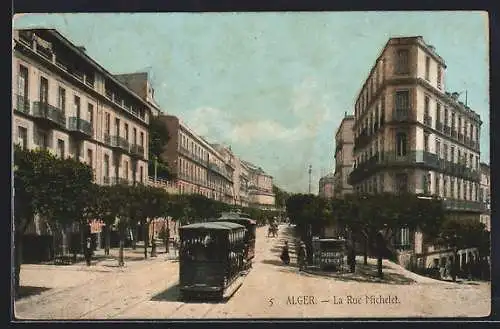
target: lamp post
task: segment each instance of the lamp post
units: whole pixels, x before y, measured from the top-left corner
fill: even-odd
[[[312,166],[313,165],[309,164],[308,175],[309,173],[309,194],[311,194],[311,180]]]

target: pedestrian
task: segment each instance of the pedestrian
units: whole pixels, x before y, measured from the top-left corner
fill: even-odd
[[[301,271],[306,267],[307,257],[307,251],[305,243],[301,240],[299,243],[298,258],[299,271]]]
[[[84,253],[87,265],[88,266],[92,265],[91,264],[92,250],[92,242],[90,237],[87,237],[85,247]]]
[[[288,265],[290,261],[289,251],[288,242],[289,241],[285,241],[285,243],[282,250],[280,257],[280,258],[285,265]]]

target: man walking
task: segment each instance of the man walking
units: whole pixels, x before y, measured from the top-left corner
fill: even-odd
[[[92,242],[90,237],[87,237],[85,247],[84,254],[85,252],[85,257],[87,265],[88,266],[92,265],[91,264],[92,248]]]
[[[301,271],[305,268],[306,264],[307,256],[307,251],[305,243],[301,240],[299,243],[298,258],[299,271]]]

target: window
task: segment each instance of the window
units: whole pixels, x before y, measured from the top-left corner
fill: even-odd
[[[443,159],[447,161],[448,159],[448,145],[444,143],[443,146]]]
[[[407,192],[408,184],[408,175],[404,173],[397,173],[395,179],[396,177],[396,185],[395,192],[399,194],[406,192]]]
[[[57,156],[61,158],[65,158],[65,144],[64,140],[58,139],[57,146]]]
[[[90,123],[91,127],[93,127],[94,115],[94,108],[93,104],[88,103],[90,104],[88,104],[87,116]]]
[[[40,79],[40,90],[39,99],[40,103],[47,104],[48,104],[48,81],[46,78],[42,77]]]
[[[437,87],[438,89],[442,89],[442,68],[439,66],[438,65],[437,72]]]
[[[49,142],[48,133],[42,130],[38,130],[35,136],[35,144],[39,146],[40,148],[45,149],[49,147],[50,147]]]
[[[450,194],[451,194],[450,196],[453,200],[455,197],[455,178],[453,177],[451,177],[450,182]]]
[[[19,96],[24,99],[28,99],[28,93],[29,79],[28,68],[22,65],[19,66],[18,85],[18,92]]]
[[[120,119],[116,118],[115,119],[115,135],[119,137],[120,135]]]
[[[27,149],[27,128],[20,126],[18,126],[18,133],[17,144],[23,149]]]
[[[441,155],[441,145],[440,140],[436,139],[436,151],[435,149],[436,154],[438,157],[438,159]]]
[[[448,108],[445,108],[444,111],[444,125],[448,125]]]
[[[386,81],[385,80],[386,63],[385,58],[384,57],[383,59],[382,57],[382,82]]]
[[[474,155],[472,154],[470,154],[470,166],[473,170],[474,168]],[[474,169],[478,169],[477,167]]]
[[[473,139],[474,135],[473,132],[474,134],[474,127],[472,123],[470,125],[470,139],[471,141],[475,140]]]
[[[124,178],[128,180],[129,176],[129,165],[128,161],[125,160],[124,163]]]
[[[76,96],[74,96],[74,106],[75,112],[77,117],[80,118],[81,116],[80,109],[81,111],[80,97]]]
[[[467,198],[467,182],[464,182],[463,187],[463,199],[466,200]]]
[[[142,132],[140,132],[140,145],[143,146],[144,146],[144,133]]]
[[[132,139],[133,144],[136,145],[137,143],[137,130],[134,126],[133,130],[133,134]]]
[[[461,179],[458,179],[457,182],[457,198],[460,199],[462,195],[462,183]]]
[[[385,95],[382,95],[381,98],[381,105],[380,116],[380,120],[381,126],[384,123],[385,119]]]
[[[430,57],[428,56],[426,56],[425,63],[425,79],[429,81],[430,79]]]
[[[129,139],[129,126],[126,122],[124,125],[124,132],[126,141],[130,140]]]
[[[435,175],[435,195],[440,196],[440,176],[437,172]]]
[[[430,108],[429,109],[430,105],[430,100],[429,96],[425,96],[424,101],[424,114],[427,118],[429,116]]]
[[[448,180],[446,176],[443,176],[443,196],[446,197],[448,196],[448,189],[447,182]]]
[[[143,167],[141,165],[140,168],[140,174],[139,172],[140,178],[140,182],[143,183],[144,181]]]
[[[441,107],[440,103],[437,103],[436,106],[436,123],[441,123]]]
[[[396,113],[408,113],[409,107],[409,92],[408,90],[405,90],[401,91],[396,91],[395,96]]]
[[[104,164],[103,173],[105,178],[109,178],[109,172],[110,168],[109,163],[110,163],[109,158],[110,160],[109,155],[105,154],[104,157]]]
[[[455,113],[452,112],[451,115],[451,129],[453,130],[457,129],[455,127]]]
[[[66,91],[64,88],[60,87],[58,89],[58,106],[62,111],[64,114],[66,107]]]
[[[424,134],[424,150],[425,152],[429,152],[429,134]]]
[[[450,157],[451,158],[450,161],[454,163],[455,161],[455,146],[452,145],[451,147],[450,154],[451,152]]]
[[[105,113],[105,130],[107,135],[110,135],[110,113]]]
[[[93,168],[93,153],[92,149],[88,149],[87,152],[87,164]]]
[[[409,55],[409,51],[406,49],[401,49],[397,51],[396,56],[397,56],[396,61],[396,74],[408,74],[409,72],[409,59],[408,61]]]
[[[430,188],[431,178],[431,174],[429,173],[423,175],[423,190],[424,194],[430,194]]]
[[[399,240],[401,249],[402,248],[406,248],[410,246],[410,234],[409,229],[408,227],[405,227],[401,228],[399,234],[400,238]]]

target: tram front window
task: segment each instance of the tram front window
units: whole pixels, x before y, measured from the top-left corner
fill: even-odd
[[[219,261],[221,257],[220,253],[218,251],[219,245],[215,236],[209,234],[193,237],[184,241],[184,245],[182,247],[182,256],[190,260],[195,261]]]

